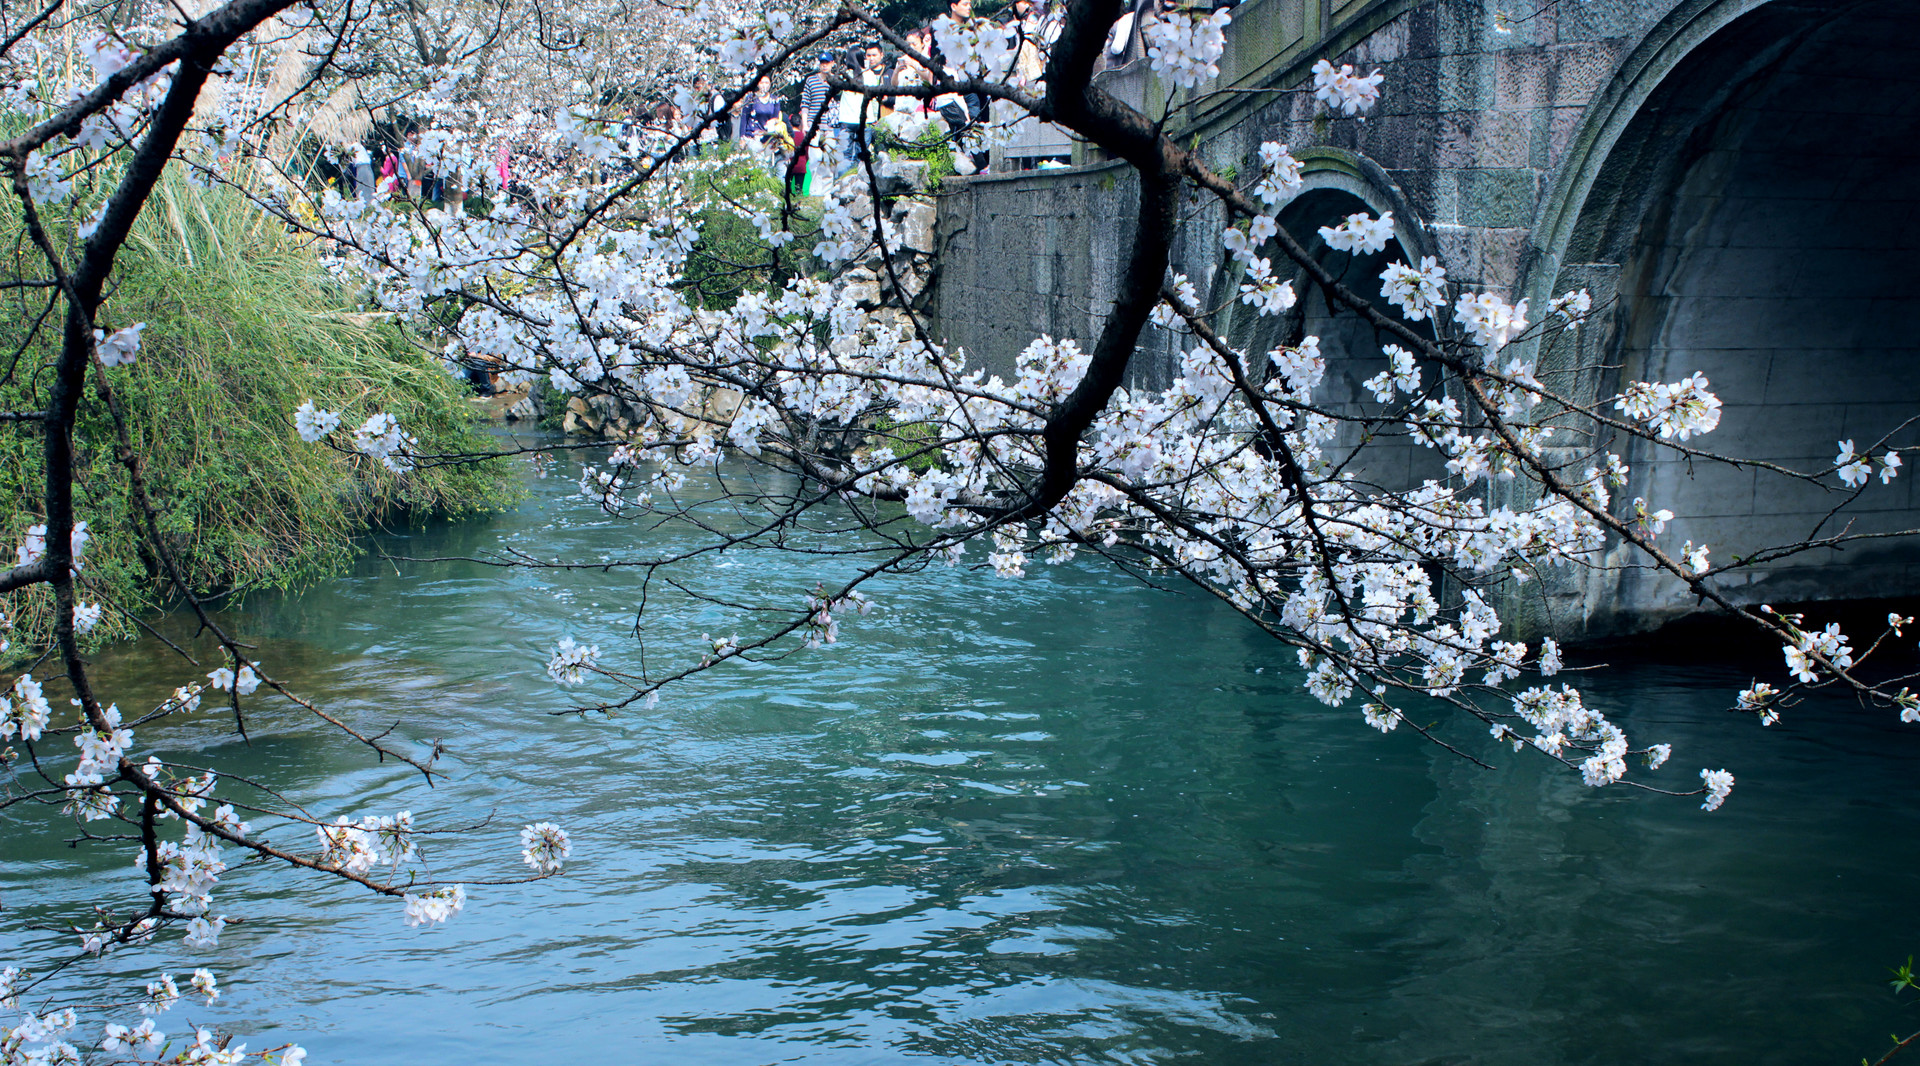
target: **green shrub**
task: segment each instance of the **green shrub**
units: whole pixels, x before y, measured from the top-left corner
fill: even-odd
[[[867,447],[887,447],[904,460],[905,469],[917,474],[943,467],[939,450],[940,433],[936,426],[923,422],[897,422],[890,418],[881,418],[864,439]]]
[[[954,141],[942,123],[937,119],[924,128],[915,140],[907,142],[890,133],[882,133],[879,148],[901,157],[927,163],[927,189],[936,192],[944,179],[957,173],[954,164]]]
[[[770,248],[755,226],[740,215],[740,208],[764,210],[771,219],[778,219],[782,186],[757,156],[731,147],[724,156],[706,159],[687,179],[701,235],[689,256],[684,277],[694,302],[706,308],[730,308],[743,292],[783,288],[797,265],[811,265],[809,253],[818,230],[818,204],[808,204],[809,213],[789,219],[789,227],[796,237],[782,256],[783,268],[774,268]]]
[[[420,442],[421,453],[485,452],[463,390],[399,325],[354,309],[347,293],[328,275],[313,247],[231,189],[198,187],[171,170],[155,191],[118,259],[99,324],[108,330],[146,321],[139,363],[110,372],[159,516],[158,526],[185,584],[201,595],[297,586],[338,571],[353,555],[351,538],[375,519],[493,509],[508,499],[501,471],[490,466],[430,466],[398,476],[371,460],[300,441],[290,414],[304,399],[343,413],[351,426],[376,411],[391,412]],[[115,457],[115,431],[107,410],[89,387],[76,426],[76,507],[95,538],[86,553],[81,595],[136,612],[156,609],[175,595],[137,531],[128,475]],[[0,499],[6,504],[8,549],[41,517],[45,477],[39,428],[27,422],[0,426]],[[45,406],[46,367],[58,352],[59,310],[0,382],[0,410],[36,410]],[[20,626],[13,652],[29,653],[46,635],[51,591],[40,586],[9,596],[4,608]],[[39,291],[14,291],[0,320],[0,341],[10,353],[25,342],[28,325],[44,303]],[[15,205],[0,215],[12,277],[39,275]]]

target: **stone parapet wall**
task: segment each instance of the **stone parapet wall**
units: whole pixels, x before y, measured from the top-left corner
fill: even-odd
[[[1397,209],[1403,245],[1441,256],[1461,283],[1513,293],[1535,252],[1528,238],[1591,101],[1605,89],[1621,59],[1671,5],[1597,2],[1553,5],[1511,34],[1501,34],[1479,4],[1444,3],[1413,6],[1394,0],[1323,5],[1316,0],[1258,0],[1237,9],[1220,85],[1251,91],[1200,97],[1170,91],[1142,62],[1103,76],[1107,89],[1144,107],[1185,107],[1172,127],[1178,139],[1197,137],[1209,162],[1221,171],[1249,174],[1262,141],[1287,142],[1306,164],[1309,185],[1349,190],[1377,210]],[[942,334],[995,366],[1009,360],[1039,331],[1086,338],[1101,307],[1110,305],[1112,268],[1123,246],[1133,187],[1123,165],[1092,162],[1068,169],[959,179],[941,199],[942,233],[954,239],[943,250],[941,291],[935,305]],[[1323,56],[1386,74],[1381,105],[1365,121],[1327,118],[1306,90],[1311,64]],[[1215,272],[1216,248],[1196,244],[1184,271],[1199,281]],[[1211,206],[1197,205],[1187,235],[1216,237],[1223,221]]]

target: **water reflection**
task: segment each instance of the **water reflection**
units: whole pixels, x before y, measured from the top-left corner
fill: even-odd
[[[1051,568],[1014,584],[958,569],[891,584],[840,644],[779,664],[743,664],[671,695],[656,711],[603,720],[550,715],[574,703],[540,674],[546,648],[567,634],[628,657],[638,576],[368,561],[346,581],[250,606],[241,620],[270,666],[349,721],[448,746],[452,777],[437,788],[331,740],[319,725],[275,711],[244,748],[213,718],[140,736],[142,747],[232,761],[328,816],[410,809],[438,825],[493,818],[498,828],[432,845],[435,867],[510,876],[519,823],[549,817],[574,832],[576,863],[555,882],[475,891],[468,911],[441,930],[406,930],[396,907],[341,888],[240,869],[222,906],[247,916],[211,957],[231,985],[220,1019],[254,1042],[299,1039],[323,1062],[984,1063],[1437,1063],[1800,1062],[1863,1053],[1902,1021],[1880,977],[1915,946],[1915,738],[1887,716],[1811,704],[1768,733],[1717,711],[1746,673],[1646,666],[1609,675],[1592,700],[1638,733],[1675,742],[1668,782],[1685,788],[1700,765],[1733,767],[1742,783],[1721,813],[1614,788],[1595,792],[1522,758],[1487,772],[1315,704],[1298,691],[1288,657],[1206,600],[1137,588],[1091,565]],[[504,546],[589,559],[673,535],[608,521],[551,480],[517,513],[382,538],[392,554],[474,554]],[[5,824],[0,948],[15,956],[49,942],[25,924],[60,916],[105,887],[138,896],[118,852],[68,849],[32,825]],[[842,563],[730,552],[689,571],[766,598],[793,600]],[[157,698],[194,672],[141,645],[111,651],[101,671],[129,706]],[[647,620],[652,655],[697,655],[698,635],[737,624],[710,606],[670,605]],[[146,976],[150,958],[130,952],[76,979],[104,988]]]

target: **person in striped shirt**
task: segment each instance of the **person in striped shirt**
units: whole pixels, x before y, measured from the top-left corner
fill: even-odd
[[[815,137],[815,130],[825,126],[820,117],[829,102],[829,90],[825,79],[832,73],[834,59],[831,53],[823,52],[818,55],[818,69],[804,80],[801,94],[800,127],[796,132],[796,141],[803,144]]]

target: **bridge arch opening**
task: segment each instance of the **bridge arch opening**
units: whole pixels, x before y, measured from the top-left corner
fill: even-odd
[[[1626,380],[1673,381],[1698,370],[1725,403],[1718,431],[1691,442],[1707,450],[1813,472],[1832,466],[1839,441],[1915,446],[1920,434],[1902,424],[1920,413],[1920,289],[1907,278],[1920,247],[1920,39],[1920,1],[1901,0],[1826,6],[1776,0],[1730,22],[1692,48],[1641,105],[1601,166],[1567,242],[1555,291],[1587,286],[1613,310],[1584,331],[1573,364],[1613,366],[1594,383],[1604,396]],[[1882,533],[1920,527],[1911,477],[1872,483],[1851,503],[1832,474],[1816,485],[1749,466],[1728,469],[1638,444],[1625,455],[1635,470],[1622,502],[1638,497],[1681,514],[1660,541],[1707,543],[1717,565],[1766,547],[1841,533]],[[1892,540],[1803,552],[1730,575],[1736,597],[1748,603],[1886,599],[1920,594],[1920,552]],[[1582,609],[1591,634],[1650,627],[1698,606],[1677,580],[1626,570],[1611,589],[1588,595]]]
[[[1382,348],[1387,341],[1355,313],[1331,309],[1324,293],[1301,269],[1290,275],[1299,299],[1290,313],[1264,316],[1237,302],[1240,271],[1221,271],[1213,306],[1231,305],[1226,335],[1262,371],[1270,371],[1267,352],[1299,344],[1305,336],[1317,337],[1328,368],[1313,401],[1336,416],[1378,416],[1383,408],[1363,382],[1390,367]],[[1304,191],[1280,210],[1275,219],[1282,229],[1293,235],[1328,273],[1390,315],[1398,316],[1382,295],[1381,273],[1394,261],[1410,261],[1400,239],[1391,239],[1381,253],[1353,254],[1329,248],[1318,230],[1340,224],[1347,216],[1361,211],[1378,217],[1384,209],[1346,188],[1323,186]],[[1428,479],[1445,479],[1444,459],[1432,450],[1418,447],[1400,433],[1377,437],[1361,447],[1366,434],[1359,423],[1347,422],[1327,448],[1328,456],[1355,457],[1343,469],[1385,491],[1404,490]],[[1280,272],[1290,265],[1284,254],[1272,245],[1260,252]],[[1437,367],[1422,366],[1423,383],[1438,381]]]

